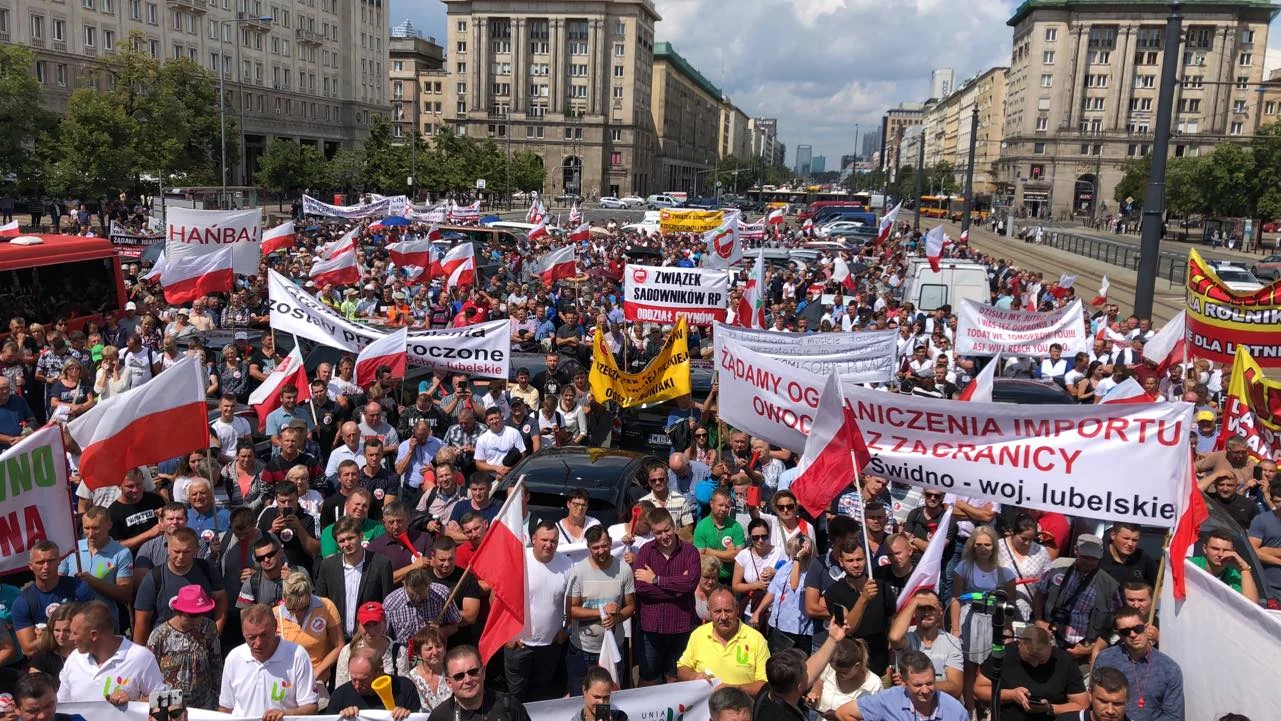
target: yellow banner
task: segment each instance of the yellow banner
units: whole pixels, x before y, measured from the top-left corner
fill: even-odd
[[[1233,362],[1238,347],[1244,347],[1259,365],[1269,368],[1281,367],[1281,281],[1277,281],[1259,290],[1247,293],[1237,293],[1230,289],[1194,248],[1189,251],[1186,294],[1188,355],[1227,364]]]
[[[601,328],[597,327],[593,342],[593,356],[589,378],[593,397],[600,402],[613,401],[625,408],[670,400],[690,393],[690,369],[688,349],[688,332],[686,320],[682,315],[678,320],[657,357],[642,371],[634,374],[621,372],[606,344]]]
[[[1237,346],[1222,417],[1222,427],[1217,448],[1222,448],[1228,439],[1236,435],[1245,439],[1251,456],[1257,460],[1269,460],[1281,457],[1281,383],[1265,377],[1262,369],[1244,346]]]
[[[694,210],[661,210],[660,215],[660,232],[665,233],[702,233],[719,227],[724,222],[724,213],[720,211]]]

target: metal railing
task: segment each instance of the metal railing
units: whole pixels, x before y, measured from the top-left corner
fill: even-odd
[[[1121,268],[1137,271],[1140,257],[1140,250],[1138,246],[1115,241],[1078,235],[1069,232],[1053,230],[1046,230],[1043,234],[1042,244],[1077,255],[1097,260]],[[1186,254],[1161,252],[1158,261],[1158,277],[1166,280],[1172,284],[1181,285],[1186,282],[1187,262]]]

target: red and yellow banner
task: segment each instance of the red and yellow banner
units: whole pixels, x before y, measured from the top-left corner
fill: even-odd
[[[1189,251],[1186,298],[1187,306],[1187,348],[1189,356],[1225,363],[1232,361],[1239,347],[1246,348],[1262,367],[1281,367],[1281,281],[1277,281],[1257,291],[1240,294],[1228,288],[1195,249]]]
[[[1281,382],[1270,380],[1265,377],[1262,369],[1244,346],[1238,346],[1236,352],[1223,413],[1223,423],[1218,445],[1220,450],[1228,439],[1234,436],[1240,436],[1246,440],[1251,457],[1257,460],[1281,460]]]

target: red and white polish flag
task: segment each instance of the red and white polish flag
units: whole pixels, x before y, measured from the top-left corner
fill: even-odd
[[[808,234],[812,232],[814,228],[814,224],[812,219],[807,218],[802,225],[801,229],[803,233]]]
[[[573,243],[585,242],[590,239],[590,225],[586,223],[581,223],[572,231],[567,236],[568,240]]]
[[[526,556],[524,544],[524,515],[522,506],[523,478],[509,490],[506,499],[473,557],[471,568],[476,578],[490,585],[491,591],[489,615],[478,643],[482,663],[487,663],[490,658],[505,645],[520,634],[525,624],[526,608]]]
[[[1185,560],[1199,537],[1200,526],[1209,518],[1209,513],[1203,493],[1199,489],[1195,475],[1195,467],[1191,456],[1188,461],[1188,475],[1180,494],[1182,501],[1177,523],[1170,540],[1168,554],[1171,576],[1173,597],[1178,600],[1186,599]]]
[[[893,230],[893,227],[902,206],[901,202],[885,215],[879,223],[877,240],[878,244],[884,244],[888,239]]]
[[[1186,353],[1186,310],[1181,310],[1168,322],[1144,345],[1142,357],[1157,364],[1159,374],[1163,373],[1173,364],[1184,360]]]
[[[1099,404],[1131,404],[1152,403],[1156,400],[1145,391],[1142,387],[1133,377],[1129,377],[1109,390],[1099,400]]]
[[[935,272],[940,272],[941,268],[940,263],[944,247],[945,239],[945,231],[941,224],[930,229],[926,234],[924,240],[925,253],[931,269]]]
[[[857,472],[871,461],[871,456],[857,423],[852,409],[843,396],[839,377],[834,371],[828,377],[820,396],[813,423],[798,465],[799,473],[791,487],[799,504],[817,519],[838,495],[847,488]]]
[[[948,534],[953,508],[949,506],[937,524],[937,529],[930,538],[926,549],[923,553],[919,562],[900,592],[897,601],[896,612],[901,612],[914,595],[920,591],[928,589],[937,591],[942,571],[942,557],[944,549],[948,543]]]
[[[186,255],[167,261],[160,279],[166,302],[173,304],[185,304],[213,293],[231,291],[234,287],[234,246],[226,245],[212,252],[199,255]]]
[[[530,241],[533,241],[541,239],[550,238],[550,232],[549,232],[544,219],[541,218],[530,231],[527,236]]]
[[[1103,274],[1098,294],[1091,300],[1091,305],[1098,306],[1104,305],[1107,301],[1108,295],[1110,288],[1110,281],[1108,275]]]
[[[458,245],[448,251],[441,260],[441,272],[445,279],[445,290],[476,284],[475,261],[472,242],[466,242]]]
[[[197,449],[207,448],[210,441],[205,396],[206,379],[201,364],[188,355],[145,384],[105,400],[67,425],[68,433],[81,448],[80,471],[88,487],[93,489],[120,484],[128,470],[145,465],[151,465]]]
[[[377,380],[376,372],[379,367],[386,366],[390,369],[393,378],[404,379],[407,369],[407,349],[408,327],[403,327],[398,330],[381,337],[363,348],[358,354],[355,365],[355,384],[364,389]]]
[[[994,379],[996,371],[1000,361],[1000,355],[998,352],[991,360],[958,396],[956,400],[963,401],[984,402],[989,403],[993,402]]]
[[[308,402],[312,397],[300,348],[296,345],[251,394],[247,403],[256,410],[261,426],[265,427],[267,416],[282,405],[280,398],[281,391],[288,385],[293,385],[298,393],[298,402]]]
[[[327,260],[332,260],[349,250],[355,251],[355,235],[358,228],[353,228],[337,240],[319,248],[317,255],[321,258]]]
[[[583,222],[583,216],[578,203],[575,201],[568,215],[567,221],[569,225],[576,226]]]
[[[848,292],[854,292],[856,287],[853,275],[846,260],[842,256],[837,256],[833,262],[832,279],[841,284]]]
[[[274,252],[291,249],[295,246],[296,235],[294,221],[289,221],[263,232],[261,240],[261,251],[264,256]]]
[[[158,282],[164,273],[167,263],[164,250],[162,248],[157,256],[152,268],[145,274],[141,278],[143,282]]]
[[[358,283],[361,278],[361,273],[358,265],[354,248],[352,248],[332,259],[319,258],[314,263],[310,272],[310,278],[318,287],[328,283],[335,285],[348,285]]]
[[[549,286],[559,279],[575,277],[576,273],[575,247],[565,246],[542,255],[537,261],[536,269],[543,283]]]
[[[429,240],[408,240],[389,244],[386,247],[391,260],[396,266],[403,268],[430,268],[434,246]]]
[[[769,212],[765,222],[770,225],[779,225],[785,223],[785,214],[783,208],[777,208]]]
[[[748,278],[738,301],[738,305],[735,314],[735,325],[750,329],[765,329],[765,321],[763,295],[764,283],[764,272],[763,249],[760,249],[751,274]]]
[[[8,223],[0,226],[0,237],[17,237],[22,235],[19,223],[16,219]]]

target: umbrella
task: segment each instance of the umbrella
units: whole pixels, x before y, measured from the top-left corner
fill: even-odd
[[[501,221],[501,217],[497,215],[488,215],[481,218],[479,222],[482,225],[487,225]]]
[[[383,219],[378,223],[385,227],[407,226],[411,224],[411,221],[401,216],[390,216]]]
[[[598,237],[607,237],[611,235],[610,231],[603,227],[592,227],[589,231],[590,235]]]

